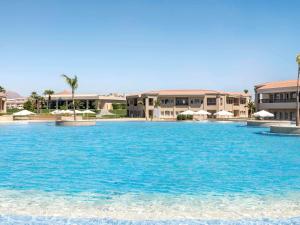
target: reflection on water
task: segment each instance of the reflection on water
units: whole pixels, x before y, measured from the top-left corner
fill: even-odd
[[[91,193],[82,193],[78,195],[72,196],[61,193],[50,193],[30,191],[1,191],[0,196],[0,215],[42,216],[47,217],[80,218],[107,218],[123,220],[181,220],[185,219],[200,220],[210,220],[265,219],[263,218],[275,219],[292,218],[300,215],[300,193],[290,193],[289,195],[273,196],[243,195],[226,195],[208,194],[203,196],[181,195],[149,194],[129,194],[112,196],[98,195]]]

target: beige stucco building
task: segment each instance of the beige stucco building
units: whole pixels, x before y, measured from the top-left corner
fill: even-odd
[[[224,110],[234,113],[234,117],[248,117],[248,109],[245,107],[251,97],[245,93],[227,92],[208,90],[161,90],[159,91],[154,91],[137,94],[129,95],[126,97],[127,101],[128,115],[130,117],[146,117],[146,119],[157,117],[161,119],[175,119],[179,113],[189,110],[196,111],[205,110],[213,114],[213,113]],[[159,103],[157,107],[156,101]]]
[[[112,104],[116,103],[125,104],[126,100],[125,96],[120,95],[116,94],[105,95],[93,94],[75,94],[75,100],[80,101],[81,103],[81,108],[84,109],[106,110],[111,110],[112,108]],[[70,92],[68,91],[62,91],[64,92],[57,93],[53,95],[51,95],[50,108],[51,109],[60,109],[61,106],[65,106],[70,109],[72,101],[72,96]],[[47,96],[43,96],[45,97],[46,100]]]
[[[274,114],[275,119],[282,120],[295,120],[296,104],[296,96],[297,80],[288,80],[286,81],[271,82],[258,85],[255,86],[255,100],[257,111],[264,110],[268,111]]]
[[[27,98],[22,97],[20,98],[7,98],[7,109],[22,109],[24,108],[24,104],[27,100]]]
[[[6,105],[7,97],[6,99],[6,94],[4,92],[0,92],[0,113],[6,113],[6,107],[7,109]]]

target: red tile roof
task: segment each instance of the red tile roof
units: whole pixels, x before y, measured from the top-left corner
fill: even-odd
[[[178,95],[191,96],[203,95],[216,94],[228,95],[241,96],[251,96],[248,94],[246,94],[242,92],[227,92],[211,90],[203,90],[199,89],[201,90],[167,90],[149,91],[138,94],[133,94],[128,96],[143,95],[152,95],[171,96]]]
[[[258,85],[254,86],[258,89],[256,90],[264,90],[269,89],[282,88],[297,87],[297,80],[285,80],[287,81],[283,81],[271,82]]]

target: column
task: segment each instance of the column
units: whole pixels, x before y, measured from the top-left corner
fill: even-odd
[[[86,109],[89,109],[89,100],[86,100]]]
[[[150,119],[149,118],[149,114],[148,110],[149,100],[148,98],[145,98],[145,105],[141,107],[144,107],[145,115],[146,120]]]
[[[56,110],[58,110],[58,98],[56,101]]]
[[[7,110],[7,100],[6,102],[7,98],[4,102],[4,108],[3,109],[5,113]]]

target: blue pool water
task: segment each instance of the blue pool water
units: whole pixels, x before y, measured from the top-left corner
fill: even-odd
[[[26,221],[31,224],[137,224],[141,223],[146,224],[242,224],[246,223],[263,224],[300,224],[300,137],[278,136],[266,135],[267,128],[248,128],[241,123],[159,122],[102,122],[93,127],[57,127],[51,123],[12,125],[0,125],[0,224],[22,224]]]

